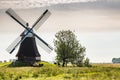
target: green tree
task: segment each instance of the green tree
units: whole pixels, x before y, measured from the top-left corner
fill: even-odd
[[[55,34],[55,39],[56,37],[55,41],[54,39],[55,51],[57,54],[56,60],[59,62],[63,62],[62,63],[63,68],[66,64],[67,67],[67,63],[70,62],[73,64],[75,64],[79,61],[82,60],[82,62],[84,58],[84,54],[83,54],[85,51],[86,50],[85,47],[82,47],[78,40],[77,40],[75,35],[72,31],[68,30],[67,31],[61,30],[63,31],[59,31],[59,32]]]
[[[79,52],[77,52],[77,55],[75,60],[75,64],[80,67],[84,66],[84,60],[85,54],[84,53],[86,49],[85,47],[79,47],[78,51],[79,50]]]
[[[84,64],[86,67],[90,67],[91,66],[89,60],[89,58],[86,58],[84,62]]]

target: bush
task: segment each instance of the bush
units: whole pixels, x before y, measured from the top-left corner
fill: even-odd
[[[82,61],[77,61],[76,65],[79,67],[83,67],[84,66],[84,62]]]
[[[86,58],[85,62],[84,60],[84,66],[87,67],[91,67],[93,65],[90,65],[89,58]]]
[[[14,61],[16,62],[11,62],[13,63],[8,66],[13,67],[18,67],[27,66],[31,66],[31,64],[26,62],[20,61]]]

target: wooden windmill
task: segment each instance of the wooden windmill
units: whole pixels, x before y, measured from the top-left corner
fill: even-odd
[[[21,61],[33,63],[37,61],[40,61],[41,59],[40,55],[37,48],[36,43],[47,52],[49,53],[54,49],[42,39],[34,32],[34,30],[38,30],[38,29],[47,19],[51,14],[47,9],[38,19],[33,25],[31,28],[30,28],[28,23],[26,22],[21,18],[20,18],[11,8],[7,10],[6,13],[16,21],[24,28],[26,29],[21,33],[21,35],[17,37],[13,43],[6,49],[10,54],[16,49],[19,44],[20,44],[20,46],[17,54],[16,57],[18,57],[18,61]]]

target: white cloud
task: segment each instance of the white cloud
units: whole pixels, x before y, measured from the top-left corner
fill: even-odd
[[[70,4],[70,3],[73,5],[71,7],[75,5],[73,4],[72,3],[80,3],[78,4],[77,5],[78,9],[79,7],[86,8],[114,8],[114,9],[118,7],[120,7],[119,2],[120,4],[120,1],[118,0],[0,0],[0,9],[12,8],[15,9],[26,9],[31,8],[42,7],[49,6],[57,4],[65,4],[65,5],[62,5],[62,7],[66,6],[67,5],[66,4]]]
[[[55,4],[64,3],[69,3],[82,2],[92,2],[97,0],[1,0],[0,3],[0,9],[8,8],[12,7],[10,8],[29,8],[40,7],[47,6]]]

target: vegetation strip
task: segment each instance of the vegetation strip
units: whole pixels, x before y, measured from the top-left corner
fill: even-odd
[[[0,80],[57,80],[55,79],[60,80],[119,80],[120,78],[120,64],[92,64],[92,67],[59,67],[53,64],[52,64],[45,62],[41,62],[45,65],[42,67],[9,67],[7,66],[11,63],[7,64],[9,63],[0,63],[1,67],[0,65]],[[110,65],[112,66],[109,66]]]

